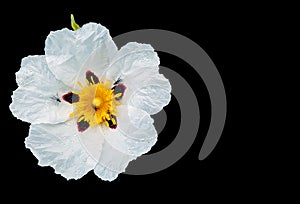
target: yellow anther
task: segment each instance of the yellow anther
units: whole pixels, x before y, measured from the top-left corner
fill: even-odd
[[[118,98],[118,97],[122,96],[122,93],[117,93],[119,94],[115,94],[114,97],[114,98]]]
[[[101,101],[101,98],[97,97],[93,99],[93,105],[98,108],[99,107],[100,107],[102,99]]]

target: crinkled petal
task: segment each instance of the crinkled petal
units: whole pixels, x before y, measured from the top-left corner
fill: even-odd
[[[148,113],[142,110],[128,106],[122,105],[118,107],[118,127],[115,129],[103,128],[102,130],[104,135],[105,141],[103,144],[103,151],[101,155],[98,163],[94,170],[95,174],[102,179],[111,181],[117,178],[118,174],[124,172],[129,162],[135,159],[139,156],[149,151],[154,144],[157,140],[157,133],[153,125],[153,120]]]
[[[89,69],[94,71],[99,74],[108,66],[111,60],[117,52],[117,48],[109,34],[109,31],[102,25],[94,23],[89,23],[84,25],[79,29],[75,31],[72,31],[65,28],[61,30],[50,33],[46,39],[45,52],[47,62],[50,69],[58,79],[62,81],[66,84],[73,87],[74,83],[80,75],[79,73],[84,72]]]
[[[99,159],[103,150],[102,151],[102,146],[104,141],[104,137],[102,132],[100,128],[98,127],[92,127],[94,128],[89,127],[88,129],[83,132],[76,132],[79,138],[79,142],[80,142],[82,146],[85,150],[95,161],[99,161]]]
[[[155,68],[149,69],[135,73],[126,77],[123,81],[124,84],[127,85],[127,88],[123,98],[123,104],[127,104],[143,110],[150,114],[150,115],[158,113],[165,106],[170,102],[171,98],[171,86],[169,80],[164,77],[164,75],[158,73],[158,72]]]
[[[41,123],[50,123],[52,124],[66,121],[72,111],[72,107],[68,104],[62,101],[61,95],[71,88],[68,87],[60,81],[58,81],[48,68],[45,58],[45,56],[30,56],[23,59],[22,61],[20,70],[16,74],[16,80],[19,88],[13,92],[12,98],[12,102],[10,105],[10,109],[14,116],[24,121],[36,124]]]
[[[159,59],[157,54],[151,46],[147,44],[132,43],[128,43],[120,49],[112,63],[106,71],[104,76],[114,81],[121,79],[128,89],[126,91],[122,103],[137,107],[137,108],[142,109],[151,115],[159,112],[162,108],[168,104],[171,98],[171,86],[169,80],[159,73]]]
[[[134,107],[123,105],[118,106],[118,114],[117,118],[118,122],[118,127],[115,129],[103,128],[103,132],[105,140],[109,143],[116,149],[126,154],[130,155],[139,156],[149,151],[154,144],[157,140],[157,133],[155,128],[153,124],[153,120],[148,113],[140,109]]]
[[[103,144],[103,150],[100,157],[99,161],[94,170],[94,172],[97,176],[103,180],[111,181],[117,178],[118,174],[119,174],[125,171],[125,169],[130,161],[136,159],[136,156],[125,154],[119,151],[113,147],[106,141]]]
[[[142,69],[144,70],[148,68],[154,68],[158,70],[159,60],[157,54],[152,47],[148,44],[143,44],[131,42],[121,48],[115,56],[111,63],[107,69],[105,75],[106,78],[115,81],[120,78],[123,79],[132,74]]]
[[[79,134],[88,134],[87,137],[93,137],[94,135],[88,132],[84,133],[78,133],[75,124],[75,120],[70,120],[69,122],[52,125],[50,124],[34,124],[30,126],[29,136],[26,138],[25,143],[26,147],[29,148],[38,160],[38,164],[41,166],[50,166],[54,168],[56,174],[60,174],[67,179],[76,179],[80,178],[86,174],[95,167],[97,163],[91,156],[87,150],[83,146]]]

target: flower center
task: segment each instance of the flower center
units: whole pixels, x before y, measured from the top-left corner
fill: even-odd
[[[100,107],[100,106],[102,102],[101,98],[99,97],[97,97],[93,99],[93,105],[95,109],[101,108]]]
[[[117,114],[116,106],[119,104],[113,99],[119,96],[114,95],[114,90],[109,88],[110,83],[103,84],[99,83],[97,84],[90,84],[82,88],[78,95],[80,100],[74,104],[75,106],[74,113],[73,111],[75,117],[82,117],[82,119],[89,123],[91,127],[93,127],[102,123],[105,122],[106,125],[109,126],[108,120],[110,120],[112,115],[116,116]]]
[[[69,116],[78,118],[77,122],[78,128],[81,132],[85,130],[89,127],[94,127],[103,123],[107,126],[111,128],[116,128],[117,124],[117,105],[119,105],[123,95],[126,88],[124,84],[119,84],[115,82],[111,88],[110,82],[102,83],[104,82],[99,81],[98,77],[91,72],[89,70],[86,74],[87,84],[88,85],[84,86],[79,82],[78,83],[81,88],[80,92],[70,92],[64,95],[63,98],[66,101],[74,105],[74,112]]]

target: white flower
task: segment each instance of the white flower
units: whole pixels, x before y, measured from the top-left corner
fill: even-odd
[[[25,143],[39,161],[39,166],[50,166],[54,168],[55,172],[68,179],[79,179],[91,170],[99,177],[104,180],[114,180],[120,172],[124,172],[129,162],[150,150],[157,140],[157,133],[153,124],[153,120],[150,115],[157,113],[170,101],[171,86],[169,82],[159,71],[159,59],[156,53],[149,44],[129,43],[118,50],[106,28],[99,24],[89,22],[76,31],[65,29],[52,32],[47,37],[45,47],[45,55],[39,56],[29,56],[23,59],[20,70],[16,73],[16,80],[19,87],[13,92],[10,109],[14,116],[24,121],[31,123],[28,137],[26,138]]]

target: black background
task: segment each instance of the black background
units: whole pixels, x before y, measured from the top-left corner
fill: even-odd
[[[166,198],[185,197],[189,198],[196,197],[200,200],[206,196],[212,199],[218,198],[219,193],[225,192],[224,197],[235,198],[238,194],[250,199],[252,193],[259,193],[264,183],[256,184],[255,173],[264,174],[249,155],[249,136],[252,128],[246,128],[241,115],[247,116],[250,110],[240,104],[245,101],[245,89],[241,86],[242,79],[249,71],[248,65],[242,60],[246,55],[243,48],[250,46],[251,42],[250,36],[256,35],[256,30],[253,30],[253,10],[246,5],[240,5],[238,10],[229,5],[215,5],[180,3],[171,3],[164,5],[158,2],[146,1],[124,5],[117,2],[106,3],[99,1],[92,3],[83,1],[79,3],[74,2],[66,3],[43,2],[31,3],[27,1],[23,3],[10,2],[0,8],[8,13],[1,17],[2,29],[2,48],[5,53],[3,60],[5,65],[2,69],[3,82],[2,99],[6,102],[4,110],[5,116],[0,117],[2,121],[1,129],[8,131],[2,134],[3,140],[2,169],[6,190],[16,192],[31,192],[34,199],[36,190],[40,190],[48,198],[59,192],[63,194],[70,190],[66,195],[70,197],[83,197],[87,196],[100,199],[111,192],[115,195],[111,200],[117,199],[120,193],[127,192],[126,201],[134,199],[137,194],[142,196],[145,200],[151,199],[156,200],[161,194]],[[8,108],[11,101],[10,95],[17,87],[14,73],[19,70],[21,59],[29,55],[44,55],[44,42],[50,31],[54,31],[66,27],[70,28],[70,13],[75,15],[76,22],[80,25],[90,22],[100,23],[108,28],[112,37],[127,32],[140,29],[160,29],[169,30],[186,36],[201,46],[213,60],[223,80],[227,95],[228,111],[225,128],[219,142],[213,152],[203,161],[198,161],[198,155],[209,125],[210,110],[208,94],[202,81],[190,74],[191,67],[181,60],[165,53],[159,53],[162,65],[172,68],[179,73],[189,82],[198,98],[201,115],[201,123],[198,136],[193,145],[186,155],[175,164],[167,169],[151,175],[135,176],[121,174],[114,182],[105,182],[95,176],[92,171],[81,179],[68,181],[59,175],[56,175],[51,167],[41,167],[37,165],[37,161],[30,151],[24,147],[24,140],[28,133],[29,125],[13,117]],[[151,152],[159,151],[168,145],[176,134],[177,129],[172,125],[181,123],[176,118],[178,106],[176,100],[172,100],[170,104],[166,109],[167,113],[175,118],[167,124],[166,128]],[[252,184],[258,187],[249,192],[248,187]]]

